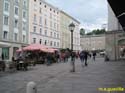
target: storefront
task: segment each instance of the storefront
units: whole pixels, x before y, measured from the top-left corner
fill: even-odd
[[[0,42],[0,59],[1,61],[2,57],[3,54],[3,58],[6,60],[10,59],[9,58],[9,49],[11,46],[11,44],[4,42]]]
[[[125,39],[122,39],[118,41],[118,45],[119,47],[118,46],[119,50],[119,58],[121,59],[125,59]]]
[[[14,43],[4,42],[0,42],[0,60],[2,60],[2,54],[4,59],[5,60],[9,60],[9,62],[14,55],[15,57],[16,51],[17,50],[22,47],[25,46],[29,45],[28,44],[24,44]]]

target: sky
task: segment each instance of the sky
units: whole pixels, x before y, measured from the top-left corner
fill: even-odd
[[[107,1],[105,0],[44,0],[46,1],[54,6],[59,8],[60,9],[64,11],[76,19],[81,23],[80,28],[83,28],[87,30],[88,31],[90,31],[96,29],[101,29],[102,25],[103,24],[107,24],[107,15],[108,17],[107,8]]]

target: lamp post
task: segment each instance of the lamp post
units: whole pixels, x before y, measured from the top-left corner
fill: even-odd
[[[71,32],[71,62],[72,68],[71,72],[75,72],[75,64],[74,60],[73,47],[73,32],[75,28],[75,26],[73,22],[70,24],[69,25],[69,29]]]

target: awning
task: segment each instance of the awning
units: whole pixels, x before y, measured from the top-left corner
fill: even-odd
[[[10,43],[2,42],[0,42],[0,48],[5,47],[10,47],[12,45]]]
[[[37,50],[50,53],[55,53],[53,52],[58,51],[58,49],[52,48],[50,48],[44,45],[38,44],[31,44],[27,46],[22,48],[23,49],[19,49],[15,51],[17,52],[26,51],[33,51]]]
[[[125,5],[124,0],[108,0],[108,2],[112,9],[117,18],[118,18],[119,22],[120,23],[124,30],[125,32]]]

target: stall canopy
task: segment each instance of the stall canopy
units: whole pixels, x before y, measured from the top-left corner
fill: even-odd
[[[125,31],[125,5],[124,0],[108,0],[108,2],[112,9],[117,18],[118,18],[119,22],[121,25],[124,31]]]
[[[47,47],[43,45],[37,44],[32,44],[28,46],[23,48],[24,51],[31,50],[31,51],[34,50],[40,50],[46,52],[47,51]]]
[[[56,51],[59,51],[57,49],[51,48],[47,48],[48,52],[53,53]]]
[[[25,47],[21,49],[18,49],[17,52],[26,51],[33,51],[40,50],[38,51],[48,52],[52,53],[56,51],[57,49],[50,48],[44,45],[38,44],[32,44],[30,45]]]

